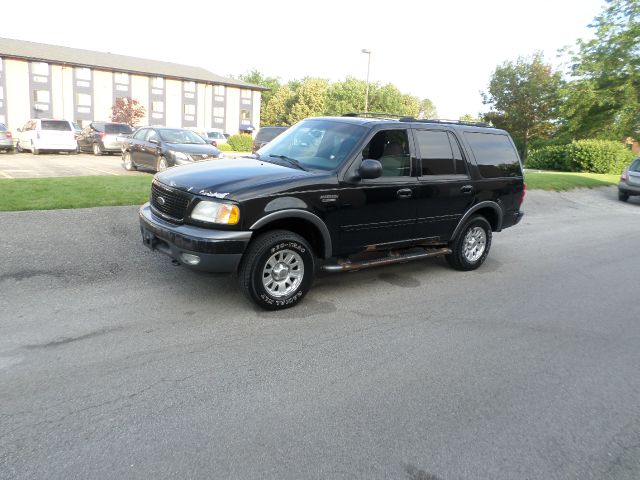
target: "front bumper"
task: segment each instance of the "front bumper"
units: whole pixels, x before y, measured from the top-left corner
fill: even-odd
[[[179,263],[196,270],[223,273],[235,272],[241,258],[251,238],[252,231],[226,231],[209,229],[187,225],[174,225],[159,218],[151,212],[148,202],[139,209],[139,215],[143,244],[151,249],[167,255]]]

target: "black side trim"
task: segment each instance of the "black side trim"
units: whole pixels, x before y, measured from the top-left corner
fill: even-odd
[[[293,218],[300,218],[308,221],[318,228],[322,236],[324,245],[324,258],[330,258],[332,255],[332,243],[329,231],[323,220],[313,213],[304,210],[292,209],[287,209],[271,213],[263,217],[251,226],[249,230],[256,230],[264,226],[273,221],[282,219]]]

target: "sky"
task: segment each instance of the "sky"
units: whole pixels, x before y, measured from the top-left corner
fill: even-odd
[[[238,0],[216,1],[184,0],[177,2],[111,0],[97,3],[60,0],[29,0],[27,9],[38,14],[26,15],[26,3],[15,0],[4,0],[1,18],[25,21],[2,22],[0,37],[19,39],[160,60],[201,67],[220,75],[238,75],[256,69],[266,76],[278,77],[283,82],[308,76],[338,81],[350,76],[365,80],[367,75],[367,56],[361,49],[371,49],[370,82],[393,83],[404,93],[433,100],[440,118],[456,119],[465,114],[476,115],[489,109],[482,102],[480,91],[486,91],[490,77],[497,65],[540,50],[548,62],[561,69],[565,59],[556,57],[559,48],[575,45],[577,38],[589,38],[594,33],[587,26],[604,7],[604,0],[494,0],[470,1],[395,0],[390,2],[351,0],[294,1],[290,0]]]

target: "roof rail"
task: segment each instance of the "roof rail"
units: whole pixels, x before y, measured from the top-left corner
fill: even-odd
[[[408,116],[404,116],[399,119],[399,121],[404,122],[434,123],[439,124],[451,124],[473,126],[482,127],[493,128],[491,125],[483,122],[474,122],[461,120],[439,119],[417,119]]]
[[[384,113],[376,112],[349,112],[351,113],[346,113],[341,116],[346,117],[353,117],[374,118],[400,119],[404,116],[401,115]]]

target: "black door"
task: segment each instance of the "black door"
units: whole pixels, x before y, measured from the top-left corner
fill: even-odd
[[[419,238],[426,238],[436,241],[448,241],[456,226],[466,210],[471,206],[474,200],[475,191],[467,170],[460,146],[454,134],[445,130],[425,129],[413,129],[417,151],[419,174],[419,185],[417,189],[417,218],[416,233]]]
[[[366,158],[379,160],[383,167],[383,175],[377,179],[363,180],[356,185],[339,189],[338,209],[331,215],[339,230],[341,253],[348,253],[367,248],[391,247],[395,243],[413,238],[415,231],[415,224],[417,212],[416,191],[418,180],[416,176],[412,176],[411,161],[408,133],[406,129],[391,129],[377,132],[359,155],[358,162]]]

